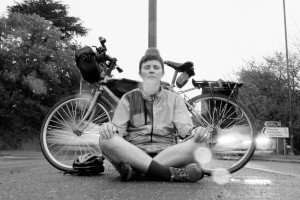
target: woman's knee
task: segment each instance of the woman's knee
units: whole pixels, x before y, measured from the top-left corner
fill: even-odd
[[[116,147],[120,146],[120,142],[122,141],[119,141],[124,139],[119,136],[115,135],[112,138],[108,139],[99,139],[99,145],[102,151],[106,151],[106,150],[110,151],[114,149],[116,149]]]

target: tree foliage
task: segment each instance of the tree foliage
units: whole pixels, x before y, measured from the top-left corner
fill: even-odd
[[[52,22],[52,26],[58,27],[62,34],[61,38],[69,38],[74,35],[85,36],[87,33],[87,29],[83,27],[79,19],[80,18],[68,16],[67,5],[61,4],[60,2],[56,2],[52,0],[25,0],[21,3],[17,3],[17,5],[9,7],[8,8],[9,13],[13,13],[17,12],[25,14],[36,14]]]
[[[16,148],[25,140],[31,139],[34,134],[38,134],[41,125],[46,113],[51,106],[64,96],[75,93],[79,87],[80,74],[74,62],[74,52],[70,47],[70,42],[67,40],[61,40],[61,32],[56,28],[52,26],[51,22],[35,14],[12,13],[7,17],[0,18],[0,31],[1,35],[0,40],[0,91],[1,95],[0,104],[0,148]]]
[[[286,63],[285,56],[282,52],[277,52],[272,56],[263,58],[262,63],[254,60],[247,61],[243,67],[236,74],[239,80],[245,82],[245,86],[240,90],[239,97],[253,113],[261,126],[264,121],[281,121],[283,126],[288,126],[289,116],[288,85]],[[300,109],[299,86],[300,56],[295,53],[292,53],[289,58],[291,92],[292,94],[292,122],[294,130],[294,133],[298,134],[300,130]]]

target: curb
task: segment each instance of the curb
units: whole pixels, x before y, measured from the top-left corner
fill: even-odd
[[[9,153],[0,153],[0,157],[7,156],[11,156],[11,154]]]
[[[43,154],[38,152],[29,152],[25,153],[21,152],[0,152],[0,161],[13,160],[34,160],[44,158]]]
[[[251,160],[257,160],[270,161],[283,162],[296,163],[300,163],[300,160],[294,159],[289,159],[273,158],[266,158],[252,157]]]
[[[22,160],[40,160],[45,158],[43,157],[23,157],[9,156],[5,156],[1,157],[0,155],[0,161],[7,161]]]

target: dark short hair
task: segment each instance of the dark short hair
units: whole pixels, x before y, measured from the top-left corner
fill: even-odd
[[[159,61],[162,67],[163,72],[164,70],[164,64],[163,60],[160,55],[158,49],[154,48],[148,48],[146,51],[145,55],[142,57],[139,63],[139,71],[141,71],[141,67],[143,63],[148,61],[151,60],[155,60]]]

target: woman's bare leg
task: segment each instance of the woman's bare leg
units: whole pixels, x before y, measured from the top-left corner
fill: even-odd
[[[121,137],[115,134],[112,138],[104,140],[99,140],[100,147],[104,155],[114,163],[114,165],[118,164],[123,161],[129,164],[135,169],[143,173],[146,173],[149,167],[152,160],[152,158],[146,153],[137,147],[130,143]]]
[[[162,165],[166,166],[181,167],[185,166],[192,163],[196,163],[196,161],[194,157],[194,152],[200,147],[204,147],[207,145],[204,143],[197,143],[192,139],[190,139],[186,141],[175,145],[168,148],[162,151],[157,155],[153,158],[154,160]]]

